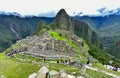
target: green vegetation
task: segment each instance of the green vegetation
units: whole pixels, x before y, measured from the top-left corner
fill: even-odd
[[[86,69],[86,73],[91,76],[89,77],[92,78],[114,78],[114,77],[106,75],[106,74],[92,70],[88,69]]]
[[[15,58],[6,57],[4,53],[0,53],[0,75],[3,75],[8,78],[27,78],[31,73],[36,72],[41,68],[37,65],[32,64],[25,62],[23,62],[19,60],[13,59]]]
[[[57,71],[64,70],[68,73],[71,74],[71,72],[76,72],[75,76],[79,76],[83,74],[79,73],[81,72],[81,68],[76,67],[72,66],[69,66],[61,64],[56,63],[54,60],[49,60],[44,62],[41,60],[37,61],[39,64],[38,65],[34,63],[30,62],[26,62],[28,61],[24,62],[19,60],[20,59],[14,59],[17,58],[21,58],[22,55],[23,57],[23,55],[18,54],[13,57],[15,58],[11,58],[4,55],[6,54],[2,53],[0,55],[0,75],[3,75],[8,78],[27,78],[29,74],[30,75],[32,73],[36,72],[42,67],[40,66],[46,65],[44,66],[48,67],[49,70],[55,70]],[[95,71],[88,69],[86,69],[86,74],[87,74],[90,76],[86,78],[103,78],[101,77],[108,78],[114,78],[103,73]],[[96,63],[92,65],[94,66],[92,67],[97,67],[99,69],[104,70],[111,73],[117,74],[119,77],[120,73],[112,71],[113,70],[109,70],[103,67],[103,65],[98,63]],[[24,59],[25,60],[35,61],[39,59],[34,57],[24,55]]]
[[[120,60],[120,41],[117,41],[116,44],[112,45],[111,47],[106,49],[105,51],[114,56],[114,58],[115,58]]]
[[[30,63],[30,61],[43,62],[44,65],[50,69],[51,70],[56,70],[57,71],[64,70],[68,73],[71,74],[71,72],[77,72],[76,75],[79,76],[80,75],[79,71],[81,70],[77,68],[79,67],[77,67],[71,66],[73,67],[61,64],[59,64],[56,62],[61,60],[64,61],[66,60],[66,58],[52,59],[44,61],[43,60],[43,58],[38,57],[40,58],[30,56],[28,55],[22,55],[24,54],[20,55],[22,54],[18,54],[13,57],[15,58],[19,58],[19,60],[22,56],[24,60],[29,60]]]
[[[71,66],[67,66],[62,64],[51,63],[47,64],[51,67],[47,67],[51,70],[56,70],[57,71],[64,70],[68,73],[71,74],[71,72],[76,72],[76,74],[74,75],[79,76],[80,75],[79,71],[80,73],[80,69],[77,67],[72,66],[71,68]]]
[[[94,67],[99,69],[102,70],[115,74],[119,76],[120,76],[120,73],[106,68],[101,64],[99,63],[94,63],[93,66]]]
[[[120,68],[120,61],[116,59],[112,56],[111,56],[107,53],[103,51],[99,48],[94,45],[95,44],[88,43],[89,47],[90,47],[89,52],[90,54],[100,62],[103,64],[107,64],[108,66],[109,61],[112,60],[113,60],[115,64],[117,64]]]
[[[89,52],[92,56],[98,60],[100,60],[98,61],[104,64],[108,64],[111,59],[112,61],[112,57],[110,57],[107,53],[103,52],[100,48],[96,47],[94,44],[88,43],[89,47],[90,47]]]
[[[60,33],[60,30],[51,31],[49,30],[48,32],[51,36],[57,40],[60,40],[66,42],[68,45],[69,43],[69,46],[73,48],[75,52],[79,53],[78,54],[78,57],[84,59],[87,59],[85,58],[86,56],[86,55],[81,53],[81,51],[80,47],[77,46],[74,42],[67,39],[64,35]],[[86,48],[87,46],[85,42],[83,41],[82,40],[83,44],[82,45],[85,50],[86,50]],[[87,52],[88,51],[86,51],[86,52]]]
[[[40,31],[44,28],[46,28],[46,23],[44,21],[40,21],[38,25],[37,30],[35,33],[36,34],[40,34]]]
[[[12,45],[3,52],[6,54],[12,51],[12,49],[17,49],[21,48],[21,45],[17,43],[16,43]]]
[[[18,54],[14,55],[14,58],[24,59],[24,60],[37,61],[41,61],[43,59],[40,57],[34,57],[29,55],[23,54]]]
[[[38,71],[42,65],[41,64],[41,63],[40,64],[40,66],[37,65],[31,62],[23,62],[18,59],[16,60],[15,58],[21,58],[21,56],[24,56],[19,54],[18,54],[14,56],[15,57],[13,58],[7,57],[4,53],[0,53],[0,75],[3,75],[8,78],[26,78],[31,74]],[[81,70],[76,67],[70,67],[62,64],[52,63],[52,60],[44,62],[43,61],[41,60],[38,61],[41,62],[43,62],[43,64],[51,70],[55,70],[57,71],[64,70],[68,73],[70,74],[70,73],[75,71],[76,72],[76,76],[79,76],[80,75],[79,71]],[[24,60],[27,60],[34,61],[39,59],[37,58],[36,58],[28,56],[25,55],[24,58]]]
[[[8,78],[26,78],[32,73],[36,72],[40,69],[41,65],[39,66],[34,64],[30,62],[23,62],[18,59],[17,61],[15,58],[18,57],[22,56],[18,54],[18,55],[13,58],[7,57],[6,57],[4,53],[1,53],[0,56],[0,75],[3,75]],[[76,72],[76,76],[80,75],[79,71],[81,70],[76,67],[71,67],[61,64],[53,63],[49,63],[52,61],[45,61],[47,62],[40,61],[44,63],[43,64],[51,70],[55,70],[57,71],[64,70],[68,73],[70,74],[70,73],[75,71]],[[37,59],[29,56],[25,56],[26,57],[23,59],[28,60],[32,61]]]
[[[49,30],[48,32],[51,36],[57,40],[66,41],[68,40],[58,31],[51,31]]]

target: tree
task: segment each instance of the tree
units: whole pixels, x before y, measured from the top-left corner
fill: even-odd
[[[37,30],[35,34],[40,33],[38,32],[44,28],[46,28],[46,23],[44,21],[40,21],[38,25]]]

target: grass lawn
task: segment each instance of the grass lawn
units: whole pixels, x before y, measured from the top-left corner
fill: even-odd
[[[4,53],[0,53],[0,75],[3,75],[8,78],[26,78],[32,73],[37,72],[40,68],[40,66],[28,63],[23,62],[18,60],[7,57],[6,57]]]
[[[114,77],[107,75],[103,73],[94,71],[95,70],[86,69],[86,73],[91,76],[88,78],[114,78]]]

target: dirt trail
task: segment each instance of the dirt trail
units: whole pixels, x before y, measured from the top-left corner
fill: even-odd
[[[104,73],[115,78],[120,78],[120,76],[118,76],[115,74],[102,70],[88,66],[87,64],[86,67],[88,69],[89,69],[99,72]]]

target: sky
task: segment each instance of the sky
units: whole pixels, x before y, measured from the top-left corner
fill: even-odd
[[[46,16],[50,17],[55,16],[58,11],[62,8],[64,8],[68,14],[72,16],[80,14],[78,15],[98,15],[113,12],[117,12],[115,11],[120,10],[120,0],[0,0],[0,11],[9,12],[16,12],[24,16],[25,15],[33,15]]]

